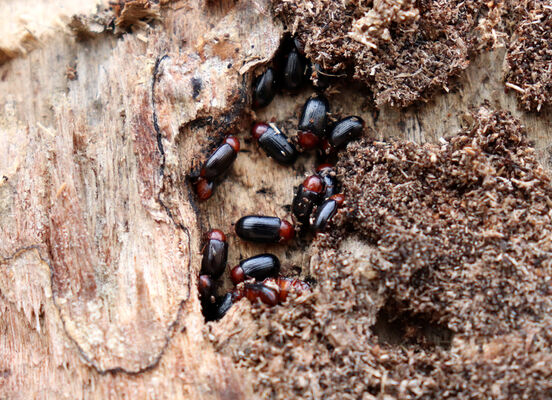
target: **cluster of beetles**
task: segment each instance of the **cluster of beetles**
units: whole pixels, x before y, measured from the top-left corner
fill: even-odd
[[[271,66],[255,80],[253,90],[253,107],[257,109],[265,107],[271,102],[279,88],[292,92],[297,91],[310,78],[319,92],[307,100],[300,115],[297,134],[293,141],[272,123],[256,122],[251,129],[252,137],[270,158],[283,165],[292,165],[299,155],[298,146],[303,152],[318,149],[328,154],[362,134],[365,124],[359,116],[349,116],[331,124],[328,119],[329,103],[320,91],[329,85],[329,76],[316,64],[311,64],[305,57],[301,44],[296,40],[286,40]],[[228,246],[225,234],[216,228],[206,234],[201,270],[198,283],[204,314],[208,320],[221,319],[234,303],[244,297],[253,302],[260,301],[269,306],[284,302],[290,292],[302,292],[310,289],[310,285],[300,279],[279,276],[280,262],[276,256],[266,253],[243,260],[230,270],[230,277],[236,288],[222,297],[215,297],[215,282],[226,270]],[[345,200],[344,194],[339,193],[339,185],[333,165],[325,163],[319,166],[314,174],[307,177],[297,189],[291,207],[295,225],[278,217],[258,215],[246,215],[235,223],[235,233],[243,240],[256,243],[277,243],[284,244],[294,239],[296,231],[303,233],[310,231],[315,234],[325,231],[330,221]],[[239,139],[230,135],[225,138],[223,142],[208,158],[192,179],[195,191],[200,200],[206,200],[211,197],[217,181],[222,178],[235,160],[240,149]]]

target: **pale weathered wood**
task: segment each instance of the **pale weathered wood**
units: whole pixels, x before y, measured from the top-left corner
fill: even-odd
[[[281,167],[265,157],[255,144],[241,140],[243,149],[227,179],[217,189],[212,199],[195,207],[186,176],[224,134],[232,130],[245,140],[252,119],[272,119],[293,126],[309,89],[294,96],[277,96],[272,106],[254,115],[245,115],[251,72],[275,53],[283,28],[271,18],[267,1],[222,2],[209,7],[198,1],[173,2],[159,9],[160,20],[156,24],[118,38],[108,33],[89,35],[87,41],[76,41],[68,26],[72,13],[84,13],[83,20],[94,15],[96,3],[66,2],[62,12],[45,0],[33,9],[28,2],[9,2],[11,13],[2,14],[1,26],[30,10],[29,24],[19,25],[12,33],[36,24],[36,49],[23,57],[24,35],[2,36],[0,62],[14,58],[0,67],[0,374],[0,397],[17,398],[253,398],[246,374],[217,352],[206,337],[195,286],[200,264],[200,235],[211,226],[232,232],[232,223],[245,213],[264,213],[286,218],[294,189],[315,164],[313,156],[302,158],[294,168]],[[501,73],[504,54],[503,48],[478,56],[448,93],[437,94],[431,102],[403,110],[384,108],[376,112],[354,87],[337,86],[330,97],[334,114],[361,114],[376,137],[399,137],[420,142],[437,140],[458,130],[470,108],[488,100],[494,108],[507,108],[524,123],[545,165],[549,166],[549,113],[530,114],[518,109],[514,94],[505,93]],[[247,245],[230,236],[229,265],[261,251],[272,251],[282,259],[284,272],[307,271],[311,263],[308,243],[300,241],[289,248]],[[222,342],[237,329],[248,330],[247,304],[241,304],[209,331]],[[368,249],[362,243],[346,242],[343,249],[356,254],[359,265]],[[202,82],[198,91],[191,79]],[[42,14],[52,17],[42,22]]]
[[[153,397],[224,398],[243,397],[250,389],[223,357],[216,355],[202,336],[203,321],[195,286],[200,263],[200,228],[190,200],[186,178],[197,154],[210,144],[207,136],[221,137],[225,126],[206,125],[190,135],[178,130],[192,120],[210,117],[217,118],[231,108],[238,110],[225,121],[230,127],[247,102],[245,74],[258,62],[270,58],[278,46],[281,28],[271,23],[263,25],[267,4],[259,3],[255,9],[242,2],[226,10],[205,10],[200,2],[182,2],[159,11],[164,23],[118,38],[104,34],[85,42],[75,43],[75,37],[59,30],[48,43],[25,58],[17,58],[2,67],[2,144],[7,150],[2,162],[0,250],[3,312],[2,359],[2,394],[12,398],[67,397]],[[198,94],[192,84],[192,77],[202,83]]]

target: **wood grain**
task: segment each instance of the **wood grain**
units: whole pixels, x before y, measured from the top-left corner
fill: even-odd
[[[2,67],[2,102],[1,143],[7,150],[2,162],[0,255],[2,270],[2,312],[3,316],[1,392],[11,398],[72,397],[77,393],[87,397],[118,397],[118,393],[157,398],[163,393],[178,397],[207,398],[241,398],[249,390],[237,382],[237,372],[203,340],[203,322],[195,285],[200,263],[200,229],[186,177],[191,169],[235,121],[247,103],[247,73],[255,64],[271,57],[278,45],[281,27],[257,23],[263,16],[263,2],[253,9],[241,2],[221,16],[197,3],[174,3],[163,11],[163,24],[119,38],[104,34],[87,42],[77,42],[64,32],[58,32],[51,41],[25,58],[15,59]],[[223,124],[196,122],[221,119]],[[70,66],[75,70],[72,76],[65,73]]]
[[[273,120],[292,134],[301,105],[312,92],[309,88],[294,96],[278,95],[271,106],[255,114],[248,111],[250,81],[255,68],[273,57],[284,28],[272,20],[267,0],[225,2],[208,5],[196,0],[172,2],[160,8],[160,21],[122,36],[100,33],[85,41],[76,41],[64,18],[78,12],[93,19],[96,2],[66,2],[61,12],[52,1],[41,1],[28,22],[39,24],[41,14],[50,16],[38,33],[34,52],[12,50],[24,43],[21,35],[4,36],[0,47],[0,135],[0,379],[0,398],[167,398],[222,399],[254,398],[245,372],[238,370],[210,344],[197,297],[196,278],[200,267],[200,234],[212,226],[232,233],[233,223],[244,214],[257,213],[287,217],[294,189],[316,164],[313,156],[302,157],[294,168],[281,167],[266,157],[249,138],[248,128],[253,120]],[[514,94],[505,93],[501,73],[505,50],[499,49],[477,57],[446,93],[437,93],[430,102],[399,110],[385,107],[375,111],[366,94],[346,85],[337,85],[329,95],[334,116],[358,114],[366,120],[371,134],[379,138],[397,137],[424,143],[455,132],[465,123],[466,112],[488,100],[492,107],[508,109],[524,123],[545,165],[550,168],[550,113],[530,114],[518,108]],[[196,205],[187,176],[229,131],[239,136],[243,149],[229,174],[210,201]],[[292,247],[247,245],[230,235],[229,265],[261,251],[271,251],[282,259],[284,273],[306,273],[311,265],[309,243],[300,239]],[[237,329],[248,330],[246,306],[241,304],[208,331],[222,342]],[[371,250],[355,242],[345,249],[361,256]],[[3,20],[25,12],[13,2]],[[227,278],[220,291],[230,288]]]

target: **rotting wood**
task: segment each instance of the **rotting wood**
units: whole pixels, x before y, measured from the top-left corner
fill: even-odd
[[[283,28],[272,21],[266,2],[220,2],[206,9],[204,3],[176,1],[161,9],[161,20],[153,27],[117,38],[95,25],[83,43],[58,30],[25,58],[17,58],[0,67],[0,145],[0,233],[1,279],[0,394],[13,398],[116,398],[123,394],[133,398],[253,398],[250,375],[221,354],[236,348],[231,340],[254,338],[258,326],[268,326],[270,313],[263,318],[244,301],[236,306],[223,321],[204,327],[196,295],[194,271],[199,270],[199,234],[213,226],[232,233],[232,223],[246,213],[263,213],[286,217],[294,188],[315,165],[314,157],[303,157],[294,168],[284,168],[267,159],[254,143],[243,140],[243,150],[229,175],[209,201],[194,207],[186,176],[229,130],[238,132],[240,139],[249,138],[248,127],[252,119],[272,119],[292,133],[302,103],[311,92],[309,88],[295,96],[278,96],[268,109],[247,114],[249,72],[269,58],[277,47]],[[385,105],[375,111],[367,95],[340,84],[329,94],[333,115],[361,114],[376,138],[403,138],[419,142],[435,142],[466,125],[470,109],[488,100],[492,107],[510,109],[525,125],[543,163],[549,167],[549,115],[519,111],[514,93],[504,93],[501,71],[505,50],[480,54],[450,87],[450,93],[437,93],[429,102],[398,111]],[[320,269],[305,240],[289,248],[247,245],[231,237],[229,265],[261,251],[272,251],[283,260],[283,272],[308,274],[308,264]],[[342,246],[353,254],[350,269],[370,281],[376,274],[363,260],[373,250],[362,241],[351,239]],[[363,298],[365,325],[372,324],[385,300],[368,290]],[[67,66],[77,69],[77,80],[66,81]],[[337,331],[331,335],[336,344],[348,336]],[[150,245],[143,237],[151,231]],[[333,323],[348,326],[345,319]],[[89,14],[85,24],[98,15]],[[227,279],[221,292],[230,287]],[[84,306],[84,295],[91,297]],[[78,251],[71,247],[83,243]]]
[[[96,35],[92,41],[75,43],[73,37],[58,33],[53,42],[30,54],[27,59],[16,59],[3,66],[2,142],[8,151],[0,164],[4,179],[0,187],[2,195],[0,252],[4,271],[3,299],[4,329],[19,333],[2,335],[2,394],[13,398],[72,397],[76,393],[99,398],[111,397],[120,391],[134,397],[163,392],[180,398],[242,398],[250,391],[225,358],[216,354],[201,333],[203,325],[196,288],[201,230],[190,197],[186,176],[213,144],[233,125],[248,100],[248,74],[238,74],[238,69],[270,58],[278,46],[282,27],[259,22],[268,4],[260,2],[252,10],[245,3],[237,4],[223,16],[204,9],[199,1],[163,9],[162,22],[137,34],[116,38],[108,34]],[[222,124],[195,125],[193,136],[187,134],[187,125],[207,117]],[[75,65],[76,79],[68,81],[65,72],[68,64]],[[29,75],[15,79],[19,69],[27,68]],[[44,91],[38,102],[36,90]],[[37,282],[25,290],[27,281]]]

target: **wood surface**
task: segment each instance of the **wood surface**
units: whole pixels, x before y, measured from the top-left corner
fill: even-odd
[[[294,189],[315,165],[314,156],[302,157],[295,167],[282,167],[271,161],[249,139],[249,126],[254,119],[272,120],[286,128],[294,127],[301,105],[312,92],[309,88],[296,95],[278,95],[271,105],[257,114],[248,111],[251,81],[256,69],[275,54],[284,26],[272,19],[268,0],[205,3],[195,0],[148,5],[151,23],[137,24],[129,34],[117,35],[102,27],[97,16],[105,5],[92,1],[8,1],[0,20],[0,183],[0,398],[155,398],[224,399],[253,398],[248,375],[215,350],[208,335],[231,336],[233,329],[247,329],[247,311],[242,303],[212,329],[205,328],[195,285],[200,266],[201,233],[212,227],[232,232],[232,223],[244,214],[255,213],[287,217]],[[505,91],[502,74],[505,49],[499,48],[478,56],[463,74],[429,102],[402,110],[373,108],[365,92],[338,84],[329,94],[334,115],[358,114],[366,119],[370,134],[379,138],[395,137],[425,143],[456,132],[466,121],[469,110],[487,101],[493,108],[510,110],[525,126],[545,166],[550,167],[550,113],[526,113],[519,108],[514,94]],[[187,177],[229,131],[238,135],[243,147],[229,175],[209,201],[197,204]],[[282,259],[284,273],[305,274],[310,264],[309,243],[299,240],[290,247],[246,245],[230,235],[229,265],[261,251],[271,251]],[[367,249],[348,246],[360,255]],[[220,291],[230,288],[227,278]]]

